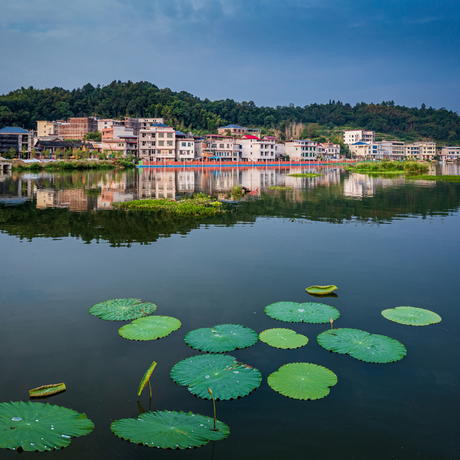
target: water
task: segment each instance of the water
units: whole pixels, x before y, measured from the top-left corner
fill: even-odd
[[[2,346],[0,401],[28,400],[28,390],[44,384],[65,382],[67,391],[46,400],[85,413],[96,424],[93,433],[73,440],[68,448],[49,454],[58,459],[113,458],[212,459],[213,445],[189,451],[166,451],[134,445],[115,437],[110,430],[111,421],[139,415],[138,401],[148,411],[148,391],[137,397],[138,382],[154,359],[158,363],[152,375],[152,410],[183,410],[212,416],[212,403],[197,398],[168,378],[173,364],[196,353],[182,341],[188,330],[225,323],[243,324],[259,331],[275,327],[289,327],[311,339],[306,346],[297,350],[278,350],[261,343],[229,354],[262,371],[262,386],[244,399],[217,402],[217,417],[230,426],[230,437],[215,444],[214,459],[294,458],[349,459],[450,459],[459,458],[458,369],[455,356],[459,346],[458,276],[460,183],[410,183],[402,178],[352,177],[343,169],[332,169],[319,179],[290,179],[282,170],[218,171],[159,171],[21,175],[0,178],[0,241],[2,265],[0,271],[0,342]],[[286,324],[265,316],[263,307],[278,300],[321,301],[305,293],[305,287],[314,284],[336,284],[338,297],[323,299],[342,313],[335,327],[352,327],[396,338],[406,345],[409,354],[397,363],[377,365],[360,362],[350,357],[327,352],[316,343],[316,336],[330,325]],[[174,196],[200,190],[224,197],[235,183],[241,183],[255,193],[227,215],[202,220],[111,210],[111,202],[143,197]],[[137,297],[158,304],[158,314],[180,318],[183,327],[162,340],[136,343],[121,338],[116,331],[123,323],[101,321],[87,313],[92,304],[115,297]],[[288,362],[309,362],[322,365],[337,373],[338,381],[326,398],[315,401],[296,401],[275,393],[266,383],[267,376]],[[434,310],[444,319],[437,325],[415,328],[386,321],[379,312],[403,304]],[[295,189],[287,192],[268,191],[268,185],[286,185]],[[458,174],[458,166],[446,165],[439,173]],[[1,450],[1,458],[16,458],[17,452]]]

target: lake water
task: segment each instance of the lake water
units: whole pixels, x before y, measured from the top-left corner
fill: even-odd
[[[185,170],[146,169],[126,172],[44,173],[0,176],[0,287],[1,401],[28,401],[28,390],[44,384],[65,382],[67,391],[46,401],[85,413],[96,424],[92,434],[72,440],[70,447],[45,455],[57,459],[101,458],[226,459],[448,459],[459,458],[459,373],[456,355],[460,345],[459,273],[460,183],[413,182],[400,177],[374,177],[354,174],[336,167],[322,169],[320,178],[291,178],[283,169]],[[139,415],[138,401],[148,411],[148,391],[137,397],[139,380],[154,359],[158,364],[152,375],[152,410],[182,410],[212,416],[212,402],[196,398],[168,377],[172,365],[197,353],[184,343],[184,335],[193,329],[234,322],[260,331],[276,327],[288,327],[309,337],[309,344],[297,350],[279,350],[262,343],[229,354],[261,371],[263,378],[260,388],[242,399],[217,402],[217,418],[229,425],[232,434],[225,440],[186,452],[152,449],[123,441],[110,432],[111,421]],[[280,323],[265,315],[264,306],[282,300],[324,302],[341,310],[334,327],[350,327],[393,337],[407,346],[407,356],[397,363],[371,364],[323,350],[315,338],[330,325]],[[158,304],[157,314],[177,317],[183,327],[160,341],[138,342],[122,339],[116,331],[125,323],[103,321],[88,314],[88,308],[102,300],[134,296]],[[224,215],[201,220],[150,213],[111,210],[112,202],[151,197],[171,197],[201,191],[227,200],[232,186],[239,183],[251,190],[250,195]],[[339,376],[328,397],[314,401],[293,401],[273,391],[267,384],[267,376],[289,362],[308,362],[326,366]],[[443,317],[441,323],[425,327],[407,327],[382,318],[383,309],[407,305],[433,310]],[[308,295],[304,289],[313,284],[336,284],[338,296],[319,299]],[[460,174],[458,165],[438,165],[437,174]],[[289,185],[293,191],[269,191],[269,185]],[[0,450],[1,459],[17,458],[16,451]],[[24,452],[21,458],[36,458],[36,454]]]

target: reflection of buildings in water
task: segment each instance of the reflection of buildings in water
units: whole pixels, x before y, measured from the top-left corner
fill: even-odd
[[[178,171],[178,188],[179,192],[184,192],[193,193],[195,189],[195,172],[193,171],[185,171],[181,170],[183,171]]]
[[[135,198],[133,193],[127,193],[112,191],[103,191],[99,197],[98,195],[97,202],[97,209],[108,209],[112,208],[112,203],[121,202],[126,202],[131,201]]]
[[[142,168],[142,170],[138,176],[137,199],[159,199],[164,198],[175,199],[176,193],[176,171],[164,170],[158,170],[151,168]]]
[[[39,209],[44,209],[52,207],[55,207],[55,190],[51,189],[37,189],[36,192],[36,208]]]
[[[369,175],[353,173],[349,175],[349,177],[344,180],[343,187],[343,195],[345,196],[358,198],[367,197],[372,197],[375,193],[375,186],[374,179]]]
[[[436,166],[437,172],[437,174],[446,175],[459,175],[460,173],[460,165],[457,163],[441,163]]]
[[[270,169],[260,169],[252,168],[241,171],[241,185],[253,191],[257,189],[263,188],[276,185],[282,185],[282,181],[280,182],[276,180],[280,178],[279,176],[277,179],[276,170]]]
[[[231,191],[233,186],[239,184],[238,176],[236,170],[223,170],[221,171],[213,171],[210,177],[210,181],[209,182],[212,187],[212,191],[216,191],[220,192],[225,191]]]

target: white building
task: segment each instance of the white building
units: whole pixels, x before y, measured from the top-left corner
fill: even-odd
[[[345,144],[350,145],[358,142],[375,143],[375,131],[353,130],[345,130],[343,134],[344,142]]]
[[[327,143],[321,144],[321,143],[317,145],[317,147],[316,152],[317,156],[321,156],[325,158],[332,159],[336,159],[340,158],[340,144]]]
[[[175,160],[176,156],[176,147],[175,132],[174,128],[170,127],[161,123],[151,123],[144,120],[156,120],[154,119],[140,119],[140,125],[138,141],[138,155],[140,159],[145,159],[150,161]]]
[[[176,130],[176,141],[175,139],[176,145],[175,147],[176,151],[176,160],[191,160],[196,157],[195,152],[195,139],[192,133],[188,135]]]
[[[258,161],[260,160],[275,161],[278,153],[278,145],[277,145],[274,137],[270,136],[266,136],[261,139],[256,136],[250,135],[243,135],[238,141],[241,146],[241,158],[250,161]]]
[[[292,160],[294,158],[306,160],[315,160],[317,155],[317,143],[313,141],[309,140],[292,140],[285,143],[285,154],[289,156]]]
[[[442,160],[456,160],[460,159],[460,146],[446,147],[448,146],[440,148],[440,153],[439,153]]]

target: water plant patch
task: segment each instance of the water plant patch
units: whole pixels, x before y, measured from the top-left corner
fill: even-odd
[[[330,387],[337,383],[337,375],[330,370],[319,365],[308,363],[290,363],[284,365],[275,372],[270,375],[267,380],[269,386],[275,391],[283,395],[294,399],[305,400],[314,400],[323,398],[330,393]]]
[[[389,320],[401,324],[415,326],[425,326],[441,322],[442,318],[434,312],[425,309],[407,306],[401,306],[393,309],[387,309],[382,311],[382,315]]]
[[[395,339],[386,336],[375,334],[371,334],[365,331],[349,328],[337,328],[332,332],[328,330],[318,335],[317,340],[320,346],[330,351],[342,354],[347,354],[359,360],[371,363],[389,363],[401,360],[407,353],[405,346],[400,342]]]
[[[229,400],[239,398],[247,395],[260,386],[262,378],[261,373],[256,369],[250,366],[237,361],[236,358],[229,355],[215,354],[207,354],[205,355],[199,355],[184,359],[175,365],[172,369],[170,375],[172,380],[183,386],[187,386],[189,391],[193,394],[204,399],[212,399],[211,395],[207,389],[210,388],[216,400]]]
[[[144,317],[135,320],[131,323],[124,326],[119,329],[119,334],[126,339],[138,341],[156,340],[167,336],[172,332],[180,328],[182,323],[177,319],[172,317],[156,315],[154,316]]]
[[[304,346],[308,343],[308,338],[305,336],[294,331],[290,329],[284,328],[272,328],[274,329],[269,329],[262,332],[259,335],[260,340],[275,348],[286,349],[295,349]]]
[[[109,321],[130,321],[150,314],[156,311],[157,307],[155,304],[148,302],[143,302],[139,299],[135,298],[125,298],[121,299],[116,299],[108,300],[95,304],[89,309],[89,313],[100,318],[101,319]]]
[[[236,324],[223,324],[207,328],[202,328],[191,331],[187,333],[184,339],[185,343],[194,349],[205,352],[220,353],[229,352],[238,349],[246,348],[254,345],[258,340],[258,334],[251,328]]]
[[[310,302],[302,303],[284,301],[282,302],[276,302],[265,307],[265,313],[270,317],[279,321],[292,322],[302,322],[316,324],[325,323],[329,322],[332,317],[334,321],[339,318],[340,312],[335,308],[326,304]]]

